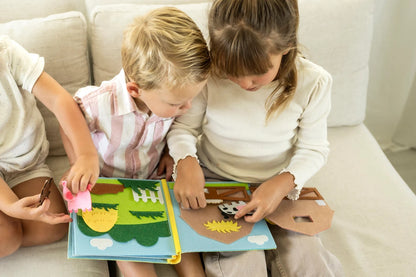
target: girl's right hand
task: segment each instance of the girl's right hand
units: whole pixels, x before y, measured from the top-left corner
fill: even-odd
[[[191,208],[193,209],[204,208],[206,205],[206,200],[204,190],[205,182],[204,175],[200,166],[196,158],[189,156],[179,161],[176,168],[177,176],[174,187],[174,194],[177,202],[181,204],[182,208],[187,209]]]
[[[26,220],[33,220],[42,222],[50,224],[55,224],[66,223],[72,221],[71,217],[67,214],[62,213],[56,214],[51,213],[48,211],[50,206],[50,201],[47,197],[44,201],[42,205],[38,206],[40,197],[40,194],[36,195],[25,197],[11,204],[8,209],[7,214],[12,217],[21,219]]]
[[[234,218],[236,219],[240,218],[244,216],[245,221],[250,223],[254,223],[266,217],[273,212],[274,212],[284,197],[295,187],[294,177],[290,172],[285,172],[273,177],[260,185],[254,192],[250,201],[242,208],[238,211]],[[255,212],[251,215],[245,215],[251,211]]]

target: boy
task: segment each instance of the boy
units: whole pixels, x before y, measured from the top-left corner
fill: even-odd
[[[84,114],[100,158],[100,175],[107,177],[119,177],[144,179],[155,178],[165,171],[165,178],[170,179],[172,172],[173,162],[165,148],[165,137],[175,117],[183,114],[190,108],[192,99],[204,88],[210,69],[210,60],[208,48],[202,34],[190,17],[176,8],[164,7],[153,11],[142,17],[138,18],[127,29],[124,34],[121,51],[123,70],[111,80],[102,83],[100,87],[86,87],[77,92],[75,98]],[[198,254],[189,253],[182,256],[182,261],[176,268],[180,275],[204,276],[203,270]],[[153,265],[144,263],[117,261],[124,276],[156,276]]]

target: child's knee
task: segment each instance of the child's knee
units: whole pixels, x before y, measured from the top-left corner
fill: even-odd
[[[55,225],[43,224],[42,225],[32,229],[28,232],[24,232],[23,242],[23,246],[27,246],[42,245],[52,243],[60,240],[67,235],[68,228],[68,224],[59,224]]]
[[[68,224],[59,224],[55,225],[51,225],[47,226],[50,228],[44,228],[46,229],[42,232],[44,241],[44,242],[40,244],[46,244],[58,241],[62,239],[63,237],[67,235],[68,228]]]
[[[20,220],[16,220],[12,221],[5,222],[5,221],[0,222],[0,258],[5,257],[10,255],[19,249],[22,244],[23,236],[22,226]]]
[[[55,230],[52,230],[53,235],[51,237],[52,242],[58,241],[62,239],[67,235],[68,231],[68,224],[56,224],[58,225],[53,225],[54,229]]]

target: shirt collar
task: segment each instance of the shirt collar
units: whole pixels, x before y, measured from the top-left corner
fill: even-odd
[[[120,73],[117,75],[115,77],[117,85],[117,90],[116,101],[114,101],[114,113],[117,115],[124,115],[132,112],[139,111],[135,102],[133,98],[128,91],[126,85],[127,83],[124,71],[125,70],[121,69]]]
[[[117,93],[115,101],[113,101],[114,105],[114,114],[118,116],[125,115],[129,113],[136,112],[143,114],[143,112],[139,110],[133,98],[128,91],[126,85],[127,83],[125,74],[123,69],[121,69],[120,73],[117,75],[115,77],[117,85]],[[146,115],[147,119],[151,121],[158,121],[173,120],[174,117],[167,118],[163,118],[153,114],[150,117]]]

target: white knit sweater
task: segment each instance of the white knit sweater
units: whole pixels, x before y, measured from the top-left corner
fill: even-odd
[[[280,113],[266,122],[266,111],[265,106],[266,100],[277,83],[273,83],[254,92],[246,91],[229,80],[209,80],[206,89],[195,98],[192,104],[192,108],[184,115],[176,119],[168,135],[168,144],[176,165],[179,160],[188,156],[196,156],[202,164],[215,173],[232,180],[251,183],[261,183],[282,172],[287,171],[295,176],[296,189],[289,194],[289,198],[296,199],[299,191],[307,180],[317,172],[325,163],[329,152],[329,144],[327,140],[327,119],[330,109],[330,97],[332,81],[330,74],[320,67],[307,60],[301,58],[297,61],[298,75],[298,85],[294,96],[289,105]]]

